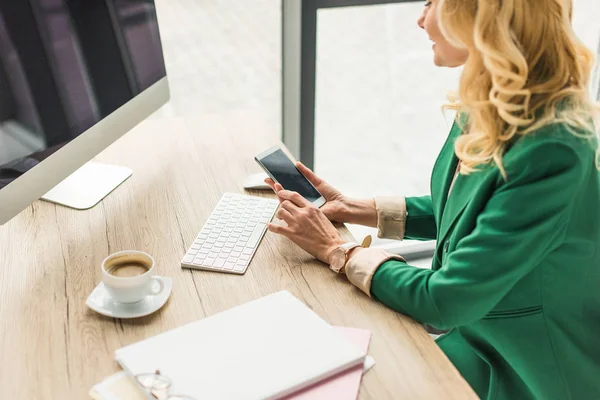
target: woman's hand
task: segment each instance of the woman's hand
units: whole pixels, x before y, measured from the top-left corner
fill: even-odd
[[[336,189],[320,178],[311,170],[300,162],[296,162],[296,166],[300,171],[324,197],[326,202],[321,208],[321,210],[329,220],[342,223],[347,222],[345,216],[348,207],[346,205],[346,198]],[[277,193],[281,189],[281,185],[276,185],[274,181],[270,178],[268,178],[264,181]]]
[[[271,224],[268,225],[268,229],[272,232],[283,235],[290,239],[304,250],[318,259],[323,262],[329,263],[329,256],[334,249],[345,242],[340,236],[336,229],[321,210],[297,193],[284,190],[279,188],[277,194],[281,203],[276,215],[277,218],[285,222],[287,226]]]
[[[373,227],[377,227],[377,214],[375,202],[371,199],[365,200],[356,200],[347,198],[343,194],[319,177],[311,170],[298,161],[296,165],[300,171],[315,187],[323,196],[327,201],[320,209],[325,216],[331,221],[342,223],[349,223],[363,225]],[[281,185],[276,184],[272,179],[268,178],[264,181],[277,193],[283,189]]]

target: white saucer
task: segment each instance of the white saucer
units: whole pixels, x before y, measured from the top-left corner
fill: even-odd
[[[172,287],[172,279],[167,277],[158,277],[164,283],[164,289],[160,294],[148,296],[139,302],[133,303],[119,303],[112,300],[106,291],[102,282],[97,285],[86,301],[86,305],[93,310],[104,316],[116,318],[133,318],[142,317],[153,313],[161,308],[167,301],[171,293]]]

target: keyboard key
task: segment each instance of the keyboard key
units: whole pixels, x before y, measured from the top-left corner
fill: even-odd
[[[196,255],[186,254],[188,255],[184,256],[183,261],[185,263],[190,263],[194,260],[195,256]]]
[[[213,264],[215,261],[215,259],[213,258],[206,258],[204,261],[203,265],[209,267],[213,266]]]
[[[244,271],[247,265],[248,264],[236,264],[235,268],[234,266],[234,271],[239,272],[240,272]]]
[[[261,237],[266,226],[265,224],[258,224],[248,241],[247,246],[250,247],[255,248],[260,240]]]
[[[235,266],[235,264],[236,263],[227,261],[224,265],[223,268],[223,269],[228,270],[233,270]]]
[[[251,255],[253,253],[253,249],[249,248],[247,248],[243,250],[242,254],[249,255]]]
[[[224,265],[226,260],[224,259],[219,258],[214,262],[213,267],[218,268],[222,268]]]

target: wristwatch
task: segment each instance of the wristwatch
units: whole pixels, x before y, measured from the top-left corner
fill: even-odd
[[[346,265],[348,261],[348,256],[351,250],[355,248],[362,246],[355,242],[348,242],[341,245],[334,249],[330,255],[329,261],[330,263],[330,267],[335,273],[340,273]]]
[[[361,244],[354,242],[349,242],[341,245],[334,249],[330,255],[329,261],[330,263],[330,267],[334,272],[339,273],[343,272],[344,268],[348,262],[349,254],[351,250],[357,247],[367,248],[371,246],[372,240],[371,235],[367,235],[363,240]]]

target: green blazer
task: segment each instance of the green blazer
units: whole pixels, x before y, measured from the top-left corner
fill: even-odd
[[[487,166],[467,176],[459,175],[449,196],[449,189],[458,163],[453,145],[461,130],[455,123],[432,172],[431,196],[407,198],[406,239],[438,240],[431,270],[415,268],[401,261],[388,261],[378,268],[372,279],[371,294],[384,304],[419,321],[450,332],[438,339],[437,343],[480,397],[486,399],[600,399],[600,175],[595,163],[596,142],[576,136],[561,125],[548,126],[518,140],[506,153],[503,159],[508,178],[504,179],[497,167]]]

